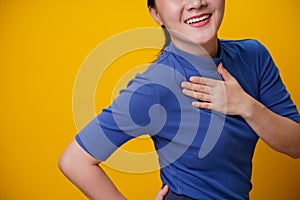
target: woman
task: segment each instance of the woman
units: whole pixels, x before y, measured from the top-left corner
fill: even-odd
[[[295,158],[300,158],[300,116],[281,80],[277,69],[268,52],[259,42],[252,40],[231,41],[219,40],[217,34],[223,17],[225,0],[147,0],[150,13],[159,25],[166,28],[165,32],[170,40],[166,45],[162,53],[146,72],[138,76],[130,82],[127,89],[123,91],[110,107],[106,109],[83,129],[65,151],[59,162],[60,168],[67,177],[91,199],[125,199],[97,164],[109,157],[113,151],[130,139],[146,133],[151,135],[158,153],[161,167],[161,180],[165,186],[158,194],[157,199],[248,199],[251,185],[252,156],[258,137],[274,149]],[[144,113],[149,110],[149,116]]]

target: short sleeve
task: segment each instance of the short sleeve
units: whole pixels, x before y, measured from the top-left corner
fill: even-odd
[[[260,64],[259,75],[260,73],[259,81],[260,79],[259,88],[260,102],[268,108],[274,112],[280,115],[291,119],[296,122],[300,122],[300,116],[295,104],[293,102],[288,91],[287,91],[285,86],[281,79],[279,71],[274,62],[269,52],[264,46],[259,43],[259,58]]]
[[[174,115],[171,113],[180,112],[181,107],[179,99],[184,97],[181,91],[180,83],[184,80],[184,76],[174,70],[174,68],[167,64],[154,63],[142,74],[138,74],[134,79],[130,81],[126,89],[122,90],[117,99],[115,99],[111,106],[105,109],[82,130],[77,134],[76,139],[80,146],[97,159],[104,162],[113,152],[130,139],[146,134],[153,136],[167,130],[169,126],[165,125],[179,121],[180,115]],[[177,127],[177,122],[175,125],[171,127]]]
[[[157,89],[157,85],[151,82],[144,74],[141,75],[137,75],[134,79],[130,81],[126,89],[121,91],[117,99],[115,99],[111,106],[105,109],[79,132],[76,136],[76,140],[81,147],[91,155],[100,161],[104,161],[117,149],[124,143],[133,138],[144,134],[148,134],[150,130],[155,132],[155,127],[150,127],[157,123],[152,121],[159,118],[157,109],[150,109],[154,105],[159,103],[159,99]]]

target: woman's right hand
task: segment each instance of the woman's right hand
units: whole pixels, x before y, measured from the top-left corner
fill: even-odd
[[[163,200],[167,193],[168,193],[169,189],[168,185],[165,185],[157,194],[155,200]]]

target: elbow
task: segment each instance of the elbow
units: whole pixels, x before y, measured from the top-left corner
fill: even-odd
[[[299,159],[300,157],[300,150],[298,146],[294,146],[294,148],[289,148],[289,150],[285,152],[282,153],[284,153],[290,157],[291,158],[295,159]]]
[[[71,158],[67,155],[63,154],[60,158],[57,164],[58,164],[58,167],[61,172],[66,175],[69,168],[70,168],[71,164]]]
[[[59,169],[65,176],[69,176],[69,174],[71,174],[75,167],[79,165],[80,161],[77,160],[78,156],[68,147],[63,153],[59,159],[57,164]]]
[[[300,142],[298,139],[297,142],[292,145],[290,145],[289,152],[289,154],[288,154],[291,158],[295,159],[299,159],[300,157]]]
[[[94,158],[84,151],[76,142],[77,141],[73,141],[66,149],[60,158],[58,162],[58,168],[62,171],[64,175],[68,176],[78,172],[82,169],[79,169],[86,166],[95,166],[99,164],[99,161]]]
[[[295,155],[291,156],[290,157],[294,159],[299,159],[300,158],[299,154],[298,156],[293,156]]]
[[[299,159],[300,157],[300,151],[299,147],[295,146],[288,145],[290,146],[287,147],[286,145],[284,149],[283,147],[279,149],[280,148],[275,149],[277,148],[274,148],[275,151],[282,153],[288,156],[293,159]]]
[[[293,152],[288,154],[291,158],[295,159],[299,159],[300,157],[300,152]]]
[[[57,165],[58,165],[58,169],[61,171],[64,176],[70,180],[72,180],[74,177],[78,172],[78,166],[80,166],[76,160],[72,155],[67,152],[64,152],[62,156],[59,159]]]
[[[61,172],[63,172],[64,175],[67,175],[69,171],[70,171],[76,162],[77,162],[76,159],[78,156],[76,154],[77,152],[75,146],[76,148],[76,143],[73,141],[65,150],[62,154],[58,161],[58,167]]]

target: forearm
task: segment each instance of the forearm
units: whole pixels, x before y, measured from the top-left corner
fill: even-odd
[[[107,176],[100,167],[96,166],[92,166],[88,167],[85,167],[78,170],[73,170],[65,171],[64,173],[73,184],[77,186],[89,199],[94,200],[101,200],[120,199],[125,199],[117,190],[113,184]]]
[[[294,158],[300,158],[300,124],[293,121],[287,118],[281,116],[273,112],[257,101],[249,97],[248,105],[246,103],[246,108],[243,113],[242,116],[251,127],[264,142],[274,149],[278,151],[286,154]]]
[[[63,154],[59,162],[59,167],[66,177],[84,193],[89,199],[94,200],[108,200],[112,199],[121,200],[125,199],[120,193],[109,178],[105,173],[98,165],[99,162],[97,161],[81,149],[77,143],[73,141]]]

